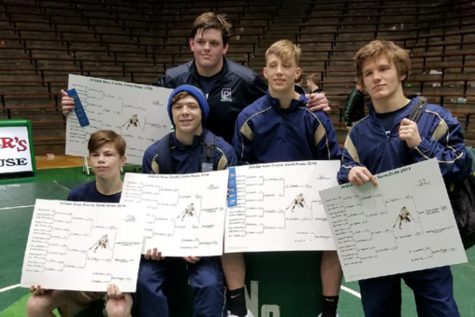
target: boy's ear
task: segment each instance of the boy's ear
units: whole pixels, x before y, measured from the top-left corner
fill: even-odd
[[[263,72],[262,70],[264,78],[267,79],[267,68],[265,67],[263,67]]]
[[[296,70],[296,74],[295,79],[297,79],[301,77],[302,73],[302,69],[299,67],[297,67]]]
[[[405,74],[400,76],[400,80],[401,82],[405,80],[406,80],[407,76]]]

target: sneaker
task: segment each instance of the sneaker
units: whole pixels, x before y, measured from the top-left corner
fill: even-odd
[[[254,316],[250,310],[248,308],[247,313],[245,316],[246,317],[254,317]],[[231,314],[228,310],[228,316],[226,317],[239,317],[236,315]]]

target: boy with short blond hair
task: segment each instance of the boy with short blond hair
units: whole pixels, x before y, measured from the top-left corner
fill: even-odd
[[[340,158],[340,151],[333,126],[329,117],[324,112],[313,112],[306,107],[307,99],[303,91],[296,91],[294,83],[301,73],[299,65],[301,49],[289,40],[280,40],[271,45],[265,53],[266,63],[263,73],[268,82],[268,93],[247,107],[239,114],[236,124],[233,145],[241,162],[253,164],[286,161],[317,160],[331,160]],[[339,291],[342,275],[336,251],[324,251],[322,255],[321,269],[323,298],[322,307],[322,316],[328,316],[335,317]]]

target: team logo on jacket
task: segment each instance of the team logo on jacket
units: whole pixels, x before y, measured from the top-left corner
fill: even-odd
[[[223,88],[221,91],[221,101],[224,102],[232,102],[232,89],[230,88]]]

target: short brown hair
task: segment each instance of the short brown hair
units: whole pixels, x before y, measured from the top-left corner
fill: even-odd
[[[320,78],[320,74],[318,73],[311,73],[311,74],[307,76],[307,80],[309,80],[313,82],[314,84],[319,85]]]
[[[88,143],[88,149],[90,154],[96,151],[106,143],[112,143],[118,153],[122,158],[125,154],[126,148],[126,142],[122,136],[111,130],[99,130],[90,135]]]
[[[410,71],[410,60],[408,52],[391,41],[379,40],[374,40],[364,46],[358,50],[353,59],[358,83],[362,87],[364,87],[363,80],[362,68],[365,61],[370,58],[375,58],[384,55],[388,60],[390,62],[394,64],[399,76],[405,75],[406,79],[408,78]]]
[[[188,96],[190,96],[196,99],[196,98],[189,93],[185,91],[184,91],[175,95],[172,99],[172,106],[176,104],[178,101]]]
[[[205,12],[196,18],[193,23],[190,34],[191,38],[194,38],[199,30],[204,31],[210,29],[216,29],[221,31],[222,35],[223,44],[225,45],[228,43],[231,36],[231,32],[232,24],[228,20],[225,15],[219,14],[212,12]]]

